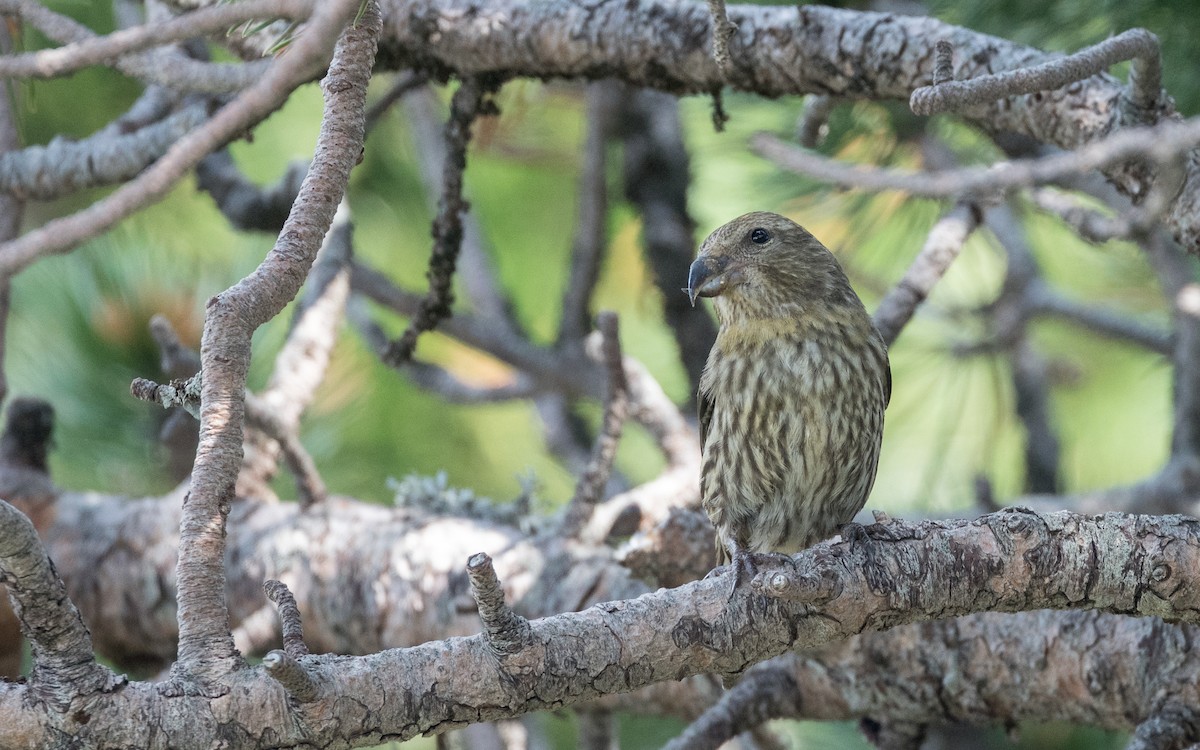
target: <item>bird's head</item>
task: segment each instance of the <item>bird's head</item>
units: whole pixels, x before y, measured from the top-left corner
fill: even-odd
[[[702,243],[697,258],[690,267],[687,291],[693,306],[697,297],[713,297],[722,321],[735,319],[774,318],[802,314],[807,309],[818,309],[848,304],[861,306],[838,262],[825,246],[806,230],[788,218],[770,212],[752,212],[733,220],[717,229]]]

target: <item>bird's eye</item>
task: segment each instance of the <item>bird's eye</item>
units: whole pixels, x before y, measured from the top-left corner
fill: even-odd
[[[754,244],[763,245],[767,243],[771,238],[770,233],[765,229],[759,227],[753,229],[750,234],[750,239]]]

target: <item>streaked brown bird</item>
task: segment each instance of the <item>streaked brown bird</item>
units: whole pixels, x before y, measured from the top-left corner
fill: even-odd
[[[698,387],[702,456],[701,490],[703,506],[715,526],[722,549],[735,563],[734,591],[756,573],[755,552],[794,553],[833,535],[863,507],[875,479],[891,377],[886,345],[834,255],[804,228],[778,214],[754,211],[719,227],[704,241],[690,270],[687,291],[694,306],[697,297],[713,297],[720,328]]]

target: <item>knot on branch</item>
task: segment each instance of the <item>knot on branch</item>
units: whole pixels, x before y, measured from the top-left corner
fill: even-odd
[[[476,602],[481,620],[484,626],[484,635],[493,652],[501,656],[515,654],[532,642],[532,632],[529,622],[523,617],[515,613],[507,604],[491,559],[486,553],[477,553],[468,558],[467,569],[472,595]]]
[[[836,572],[825,566],[809,566],[803,570],[796,568],[780,568],[763,573],[755,578],[751,585],[765,595],[775,598],[815,605],[823,604],[837,598],[842,592],[843,586]]]

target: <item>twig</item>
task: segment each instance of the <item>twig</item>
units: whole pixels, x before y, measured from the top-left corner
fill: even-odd
[[[490,557],[484,553],[477,553],[468,558],[467,569],[472,595],[476,602],[487,642],[493,651],[500,656],[513,655],[531,643],[532,632],[529,621],[515,613],[505,601],[504,594]]]
[[[293,42],[284,58],[298,71],[324,56],[329,42],[360,8],[358,23],[345,28],[323,82],[326,105],[315,157],[293,210],[274,248],[253,273],[209,302],[201,350],[204,377],[200,441],[189,497],[183,508],[177,572],[179,612],[179,657],[172,669],[172,679],[161,688],[168,696],[182,693],[221,694],[226,688],[218,681],[240,664],[229,635],[224,572],[225,523],[241,458],[244,393],[253,331],[280,311],[297,293],[316,255],[363,147],[366,85],[372,69],[381,21],[377,3],[344,0],[317,6],[307,31]]]
[[[263,583],[263,588],[269,600],[277,607],[282,633],[283,648],[288,655],[298,659],[308,654],[309,650],[304,641],[302,627],[301,616],[294,596],[285,584],[280,581],[272,579]]]
[[[1114,239],[1122,239],[1128,237],[1131,230],[1130,223],[1120,215],[1108,216],[1086,207],[1069,194],[1045,188],[1032,190],[1033,203],[1040,209],[1056,215],[1073,229],[1082,238],[1090,243],[1102,243]]]
[[[612,468],[625,420],[629,410],[629,385],[625,374],[619,338],[617,314],[603,311],[598,317],[597,328],[600,336],[599,351],[593,353],[593,357],[602,362],[608,375],[608,388],[601,431],[594,444],[588,465],[576,484],[575,492],[565,512],[560,532],[565,537],[577,536],[588,520],[600,499]]]
[[[276,357],[266,387],[254,401],[254,419],[247,404],[248,427],[261,427],[266,434],[245,433],[243,463],[236,482],[239,496],[268,496],[271,478],[276,474],[281,451],[296,480],[301,502],[304,508],[323,500],[328,495],[311,458],[298,439],[300,420],[325,375],[341,324],[349,289],[349,264],[352,251],[352,227],[349,210],[343,199],[311,268],[287,338]]]
[[[136,378],[131,382],[130,391],[132,396],[139,400],[157,403],[167,409],[179,407],[194,417],[200,419],[201,387],[201,378],[197,376],[183,380],[176,379],[166,384],[160,384],[145,378]]]
[[[664,471],[656,478],[613,497],[597,506],[579,537],[587,543],[599,544],[607,542],[612,536],[628,536],[636,530],[648,531],[667,519],[672,509],[698,506],[701,452],[697,432],[686,420],[649,371],[633,357],[625,356],[624,369],[630,393],[630,416],[648,431],[663,452],[667,465]],[[639,551],[644,554],[654,554],[644,547]],[[710,552],[713,545],[705,545]],[[713,569],[710,564],[704,571]]]
[[[828,131],[828,119],[833,110],[839,102],[839,98],[829,95],[811,94],[805,97],[802,111],[796,126],[796,138],[799,144],[805,148],[814,149],[822,142]]]
[[[935,46],[935,66],[933,74],[933,87],[941,86],[954,80],[953,59],[953,46],[948,40],[938,40]]]
[[[788,671],[769,662],[747,672],[738,683],[724,693],[720,700],[687,727],[684,732],[665,746],[665,750],[716,750],[727,741],[770,720],[800,715],[801,708],[798,703],[799,693],[794,679]]]
[[[288,54],[274,61],[262,77],[214,115],[209,121],[176,141],[163,156],[134,179],[103,199],[72,215],[51,221],[13,241],[0,244],[0,274],[17,272],[43,255],[68,251],[84,240],[96,235],[132,213],[164,196],[179,179],[202,158],[276,109],[299,84],[307,80],[326,65],[336,31],[330,20],[329,3],[319,5],[304,32],[289,47]]]
[[[966,241],[977,227],[981,219],[980,208],[972,203],[959,203],[938,221],[930,231],[922,249],[898,283],[887,293],[875,312],[874,321],[887,344],[891,345],[915,312],[958,255]]]
[[[390,110],[392,106],[413,91],[424,86],[428,80],[428,75],[421,72],[408,71],[399,75],[385,93],[369,105],[366,116],[366,129],[370,133],[382,117]]]
[[[246,393],[244,397],[244,414],[246,426],[260,431],[277,445],[296,481],[301,506],[307,508],[326,499],[328,492],[311,457],[300,442],[295,430],[284,425],[278,415],[252,394]],[[131,384],[131,395],[140,400],[157,403],[167,409],[180,408],[196,419],[200,419],[202,378],[194,377],[186,380],[174,380],[167,384],[159,384],[146,378],[135,378]]]
[[[308,169],[308,164],[293,163],[273,186],[260,187],[246,178],[238,169],[227,149],[221,149],[205,157],[196,165],[197,186],[211,195],[217,206],[233,227],[241,230],[277,233],[285,222]]]
[[[1009,353],[1015,397],[1015,411],[1025,429],[1025,472],[1024,491],[1033,494],[1054,494],[1060,491],[1059,472],[1060,443],[1051,421],[1050,390],[1045,359],[1034,350],[1023,331]]]
[[[300,441],[294,426],[285,426],[275,412],[264,405],[261,398],[256,398],[247,392],[245,404],[245,419],[247,427],[252,427],[262,431],[278,448],[295,480],[301,507],[306,509],[327,499],[328,492],[312,458]]]
[[[467,312],[459,312],[441,324],[440,331],[470,346],[483,350],[553,388],[574,396],[592,396],[600,392],[600,382],[589,370],[566,365],[559,354],[535,345],[516,333],[491,325],[492,319],[485,319]],[[382,274],[356,261],[352,266],[351,285],[353,290],[403,315],[415,317],[423,300],[421,296],[398,288]]]
[[[987,195],[1056,181],[1071,175],[1095,169],[1104,169],[1132,159],[1144,158],[1157,164],[1168,164],[1200,143],[1200,117],[1181,122],[1165,121],[1155,126],[1123,129],[1106,138],[1082,146],[1075,150],[1035,159],[1001,162],[988,167],[970,167],[932,172],[918,172],[877,168],[840,162],[797,148],[770,134],[758,133],[751,138],[752,149],[786,169],[844,186],[875,190],[902,190],[915,196],[959,198]]]
[[[446,124],[445,137],[447,150],[443,173],[443,182],[438,214],[433,225],[434,246],[431,254],[427,276],[430,288],[405,332],[382,353],[383,362],[397,368],[411,358],[420,334],[434,328],[443,319],[451,315],[453,297],[451,287],[463,235],[462,216],[467,207],[461,191],[472,122],[480,115],[494,110],[488,98],[498,85],[495,80],[476,77],[465,78],[452,98],[450,116]]]
[[[656,285],[662,296],[665,320],[672,330],[690,384],[689,393],[693,399],[712,343],[716,335],[716,328],[710,315],[696,314],[681,289],[696,250],[693,221],[688,211],[687,192],[690,181],[689,155],[685,147],[679,113],[679,99],[671,94],[625,86],[617,118],[624,147],[624,193],[641,215],[645,259],[654,271]]]
[[[583,338],[589,323],[588,307],[599,274],[607,237],[607,198],[606,149],[614,113],[613,94],[610,83],[593,83],[587,89],[587,133],[583,149],[581,172],[579,179],[577,217],[566,284],[561,303],[562,314],[558,334],[558,346],[574,344]]]
[[[160,351],[160,366],[163,372],[173,379],[185,379],[193,376],[200,370],[200,359],[198,353],[184,345],[169,320],[161,314],[156,314],[151,320],[149,325],[152,337]]]
[[[32,523],[23,513],[5,501],[0,500],[0,572],[22,632],[32,647],[33,672],[30,677],[30,687],[33,697],[60,712],[66,711],[75,698],[112,690],[124,683],[124,678],[119,678],[95,661],[89,632],[45,552]]]
[[[203,102],[193,102],[155,122],[144,124],[131,132],[106,129],[76,142],[56,138],[46,145],[39,145],[0,154],[0,191],[22,198],[44,200],[51,200],[88,188],[112,184],[134,177],[157,159],[175,143],[204,122],[208,116],[208,106]]]
[[[499,285],[497,274],[488,249],[486,238],[475,216],[468,210],[462,216],[463,229],[459,262],[456,274],[464,288],[466,301],[474,312],[489,321],[490,326],[507,334],[519,334],[520,326],[512,314],[511,302]],[[419,159],[420,172],[431,209],[436,212],[446,166],[447,143],[440,114],[440,101],[429,87],[420,87],[404,98],[404,108],[409,126],[409,133]]]
[[[303,665],[294,657],[285,651],[274,650],[263,656],[262,665],[269,675],[281,684],[291,697],[301,704],[316,701],[321,695],[320,685]]]
[[[305,0],[255,0],[251,2],[220,5],[195,11],[161,23],[120,30],[102,37],[67,16],[52,11],[31,0],[2,0],[0,12],[21,17],[55,41],[69,43],[63,47],[0,58],[0,77],[47,78],[62,76],[91,65],[109,63],[125,74],[178,90],[217,94],[241,90],[262,75],[267,65],[266,61],[251,63],[205,63],[165,50],[138,52],[149,47],[179,41],[217,31],[257,18],[284,17],[302,20],[311,14],[313,4]]]
[[[1144,324],[1101,307],[1068,299],[1053,291],[1043,279],[1039,278],[1032,281],[1026,292],[1026,301],[1031,315],[1047,315],[1062,319],[1104,336],[1134,344],[1165,355],[1172,354],[1174,335],[1171,330]]]
[[[1161,61],[1157,37],[1144,29],[1133,29],[1066,57],[1031,67],[983,76],[966,81],[937,81],[936,72],[934,85],[915,89],[910,97],[910,107],[917,115],[929,115],[992,102],[1002,98],[1058,88],[1102,72],[1115,63],[1132,59],[1138,60],[1138,75],[1131,77],[1132,98],[1140,113],[1150,113],[1155,109],[1160,95]]]
[[[990,321],[1010,363],[1013,388],[1015,396],[1014,410],[1024,429],[1025,490],[1034,493],[1054,493],[1058,491],[1060,443],[1051,420],[1049,387],[1045,362],[1028,341],[1028,325],[1032,312],[1030,290],[1041,281],[1041,274],[1018,217],[1009,204],[1005,203],[989,209],[986,215],[987,226],[1004,250],[1007,261],[1004,282],[1000,293],[988,311]]]
[[[712,46],[712,56],[722,76],[728,76],[732,63],[729,48],[729,41],[737,29],[737,25],[729,21],[726,9],[725,0],[707,0],[708,7],[712,22],[711,42]]]
[[[413,382],[422,388],[436,394],[440,398],[452,403],[469,404],[493,403],[530,398],[544,390],[544,386],[524,373],[516,373],[511,382],[493,386],[482,387],[471,385],[445,369],[436,365],[412,360],[406,368],[406,373]]]

